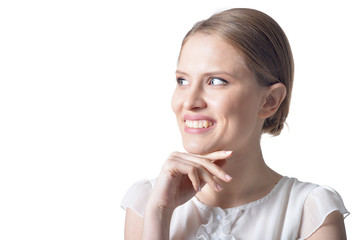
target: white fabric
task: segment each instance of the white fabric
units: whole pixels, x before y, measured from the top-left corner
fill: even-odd
[[[172,216],[170,230],[170,239],[174,240],[195,239],[205,240],[212,239],[232,240],[245,239],[274,239],[281,240],[304,239],[308,237],[320,227],[328,215],[334,211],[338,211],[346,217],[349,214],[344,205],[341,197],[336,191],[328,187],[319,186],[314,184],[301,182],[294,178],[283,177],[269,194],[258,200],[247,204],[232,208],[224,209],[217,207],[211,207],[207,206],[194,197],[184,204],[176,208]],[[125,209],[130,208],[143,217],[147,200],[156,181],[143,180],[136,183],[129,189],[124,198],[121,205]]]

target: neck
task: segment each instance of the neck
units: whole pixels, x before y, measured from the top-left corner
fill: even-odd
[[[234,151],[231,157],[227,159],[223,169],[233,178],[231,182],[225,183],[220,180],[217,181],[222,185],[223,189],[221,192],[216,192],[207,185],[196,195],[199,200],[205,204],[211,206],[218,206],[222,208],[226,208],[238,206],[244,204],[260,199],[269,193],[277,182],[283,177],[275,172],[266,165],[263,158],[261,148],[258,143],[256,148],[246,148],[243,150]]]

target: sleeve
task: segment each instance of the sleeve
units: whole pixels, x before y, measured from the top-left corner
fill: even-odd
[[[129,208],[136,212],[139,216],[143,217],[147,201],[151,193],[153,184],[151,181],[147,180],[141,180],[132,185],[128,190],[123,198],[122,202],[121,203],[121,207],[125,210]]]
[[[342,199],[340,195],[333,189],[329,187],[322,186],[318,186],[311,191],[307,197],[304,203],[302,216],[299,234],[300,239],[306,239],[319,229],[329,214],[335,211],[339,211],[345,219],[349,214],[348,210],[345,207]]]

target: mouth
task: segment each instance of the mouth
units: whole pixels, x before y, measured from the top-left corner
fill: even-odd
[[[183,117],[184,123],[184,131],[189,134],[202,134],[208,132],[215,127],[216,123],[217,122],[213,119],[207,116],[203,115],[186,115]]]
[[[185,120],[185,126],[189,128],[196,129],[202,129],[209,128],[215,125],[216,123],[214,121],[204,120]]]

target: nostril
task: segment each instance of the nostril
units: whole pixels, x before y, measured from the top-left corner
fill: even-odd
[[[201,98],[198,98],[194,99],[188,99],[185,103],[185,107],[190,110],[193,110],[205,108],[207,105],[205,101]]]

